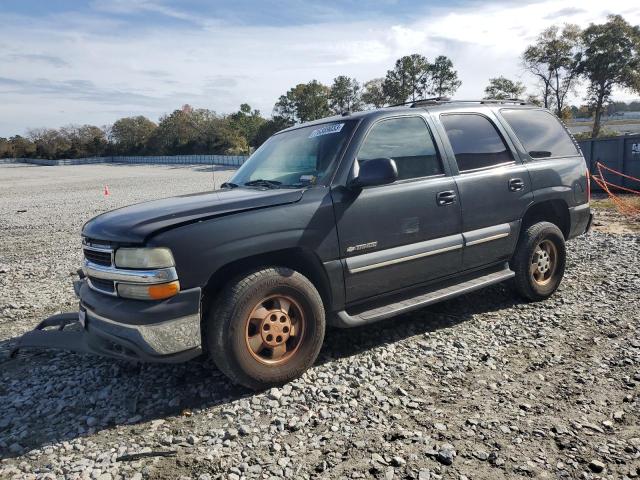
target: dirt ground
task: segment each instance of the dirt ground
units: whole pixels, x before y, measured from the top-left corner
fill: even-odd
[[[211,170],[201,167],[108,166],[50,167],[0,165],[0,479],[253,479],[280,478],[473,479],[528,478],[635,479],[640,475],[640,237],[637,222],[596,201],[594,232],[569,241],[566,275],[558,292],[544,302],[528,303],[516,296],[508,284],[498,285],[371,326],[348,330],[329,329],[317,364],[300,378],[280,388],[255,393],[233,385],[205,358],[178,365],[136,365],[72,352],[26,351],[9,360],[8,353],[17,338],[49,314],[78,308],[70,283],[81,260],[79,232],[83,223],[97,213],[140,201],[214,188]],[[219,170],[214,174],[217,186],[229,177],[230,171]]]

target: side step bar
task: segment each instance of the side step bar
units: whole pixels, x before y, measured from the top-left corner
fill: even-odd
[[[357,314],[351,315],[345,311],[337,312],[337,326],[346,328],[355,327],[379,321],[464,294],[513,278],[515,274],[506,264],[503,270],[478,276],[453,285],[423,293],[412,298],[406,298],[399,301],[371,309]]]

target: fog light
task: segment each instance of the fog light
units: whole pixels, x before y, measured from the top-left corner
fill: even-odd
[[[159,300],[169,298],[179,293],[180,289],[179,280],[167,283],[150,285],[130,284],[118,284],[118,293],[121,297],[126,298],[145,300]]]

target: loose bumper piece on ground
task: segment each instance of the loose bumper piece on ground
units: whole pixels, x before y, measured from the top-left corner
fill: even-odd
[[[200,289],[183,292],[169,301],[161,302],[146,302],[116,299],[90,291],[84,279],[74,283],[74,288],[80,299],[80,311],[54,315],[40,322],[33,331],[28,332],[20,338],[9,355],[15,356],[19,350],[30,348],[60,349],[84,353],[90,353],[124,360],[173,363],[185,361],[202,354],[200,323]]]

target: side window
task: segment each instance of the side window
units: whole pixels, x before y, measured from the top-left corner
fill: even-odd
[[[385,157],[395,160],[398,171],[398,179],[402,180],[442,174],[443,170],[442,164],[425,121],[419,117],[401,117],[382,121],[374,126],[368,134],[359,151],[357,159],[360,164],[372,159]]]
[[[440,117],[454,152],[460,172],[489,167],[511,162],[515,160],[503,139],[492,122],[486,117],[475,114],[445,114]]]
[[[522,144],[532,158],[542,158],[580,155],[574,143],[557,118],[550,113],[544,110],[518,109],[504,109],[500,112],[511,127]]]

